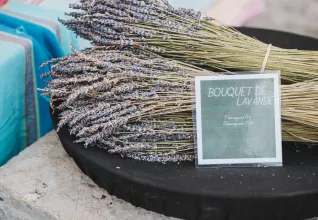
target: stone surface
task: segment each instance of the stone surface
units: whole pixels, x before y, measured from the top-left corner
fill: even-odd
[[[143,220],[172,220],[176,218],[171,218],[136,207],[126,202],[108,194],[105,190],[100,188],[80,170],[72,159],[67,155],[58,138],[56,133],[53,131],[21,153],[7,164],[0,168],[0,220],[130,220],[134,219]]]
[[[0,201],[0,219],[17,220],[41,219],[46,220],[56,219],[61,220],[99,220],[103,219],[112,220],[129,220],[133,219],[144,220],[154,220],[173,219],[139,208],[137,208],[126,202],[108,194],[107,191],[100,188],[79,169],[71,158],[67,155],[54,131],[43,138],[11,160],[8,164],[0,168],[0,196],[5,201]],[[19,218],[26,213],[25,218]],[[52,217],[46,217],[45,214],[46,214]],[[3,216],[7,218],[1,218]]]
[[[0,187],[0,219],[3,220],[53,220],[55,219],[37,210],[33,209],[26,203],[20,201],[12,197],[12,193],[7,190],[7,189]]]

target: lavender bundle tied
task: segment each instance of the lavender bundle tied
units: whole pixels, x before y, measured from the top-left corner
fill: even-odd
[[[139,50],[125,49],[118,50],[106,47],[96,47],[81,52],[77,51],[66,57],[53,60],[43,65],[52,64],[52,71],[42,76],[48,78],[48,88],[42,89],[43,94],[50,97],[52,107],[60,112],[60,119],[58,127],[68,126],[70,133],[77,136],[77,142],[82,143],[86,146],[93,146],[103,148],[110,152],[140,160],[164,162],[190,160],[194,160],[194,136],[192,112],[194,101],[194,75],[213,75],[217,73],[209,72],[188,64],[170,60],[151,53]],[[316,142],[318,131],[317,111],[314,110],[318,105],[318,88],[315,80],[302,83],[282,86],[282,96],[283,140],[288,141],[297,141]],[[58,106],[52,106],[58,102]]]
[[[223,25],[211,18],[202,16],[200,12],[192,10],[172,7],[166,0],[81,0],[80,3],[70,4],[71,8],[80,10],[67,14],[74,18],[67,21],[61,20],[61,22],[78,35],[89,40],[95,45],[106,46],[133,47],[153,52],[162,56],[221,72],[240,70],[245,71],[257,71],[261,69],[265,55],[268,50],[269,45],[247,36],[230,27]],[[276,47],[271,47],[266,67],[269,70],[281,70],[283,83],[287,84],[315,79],[318,72],[318,51],[289,50]]]

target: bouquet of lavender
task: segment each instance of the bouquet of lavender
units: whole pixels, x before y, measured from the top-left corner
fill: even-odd
[[[126,49],[118,50],[107,47],[96,47],[81,52],[77,51],[66,57],[53,60],[43,65],[52,64],[52,71],[42,76],[50,78],[48,87],[42,90],[44,95],[50,96],[52,108],[58,108],[61,113],[58,127],[68,126],[71,134],[78,136],[77,142],[82,142],[86,146],[94,146],[106,149],[111,153],[118,153],[125,156],[140,160],[164,162],[190,160],[194,159],[194,137],[192,111],[194,100],[194,75],[215,75],[215,72],[208,72],[188,64],[170,60],[151,53],[136,49]],[[318,88],[315,80],[302,83],[282,86],[282,98],[283,140],[288,141],[298,141],[317,142],[318,132],[318,114],[315,110],[318,105]],[[58,100],[60,104],[55,107],[53,106]]]
[[[94,45],[106,46],[133,47],[153,52],[160,55],[197,66],[206,67],[212,70],[225,72],[234,70],[257,71],[263,66],[265,54],[269,54],[267,65],[267,70],[281,70],[283,83],[292,83],[315,79],[318,74],[318,52],[281,49],[277,47],[271,47],[253,38],[244,35],[230,27],[223,25],[211,18],[202,16],[200,12],[181,8],[174,8],[165,0],[80,0],[80,3],[70,4],[71,8],[81,10],[69,14],[73,19],[61,22],[80,36],[90,40]]]

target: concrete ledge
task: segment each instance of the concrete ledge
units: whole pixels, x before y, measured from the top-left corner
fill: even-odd
[[[172,220],[175,218],[170,218],[139,208],[137,208],[126,202],[108,194],[105,190],[98,187],[94,182],[81,172],[72,159],[67,155],[60,142],[55,132],[53,131],[14,158],[7,164],[0,168],[0,220],[130,220],[134,219],[141,220]]]
[[[144,220],[160,220],[173,219],[139,208],[137,208],[126,202],[108,194],[106,191],[100,188],[79,169],[71,158],[65,152],[55,132],[51,132],[43,138],[21,153],[0,169],[0,219],[19,220],[49,220],[53,219],[64,220],[129,220],[133,219]]]
[[[7,190],[4,188],[0,187],[0,219],[3,220],[55,220],[52,217],[31,208],[29,205],[14,198],[13,199],[12,193]]]

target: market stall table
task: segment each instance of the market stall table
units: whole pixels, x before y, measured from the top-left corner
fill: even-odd
[[[275,168],[265,167],[241,168],[196,169],[193,163],[182,162],[170,164],[153,163],[124,159],[119,156],[110,155],[102,149],[92,148],[85,148],[80,144],[74,144],[75,137],[69,135],[68,129],[64,126],[58,134],[65,149],[82,170],[86,174],[96,183],[107,190],[108,192],[133,204],[165,215],[187,219],[214,219],[219,220],[232,219],[262,219],[266,220],[271,219],[303,219],[318,216],[318,145],[310,144],[283,143],[283,158],[284,166]],[[274,31],[256,29],[240,28],[242,32],[268,43],[285,48],[294,48],[308,50],[318,50],[318,41],[314,39],[291,34]],[[54,111],[53,118],[55,126],[58,122],[58,111]]]

